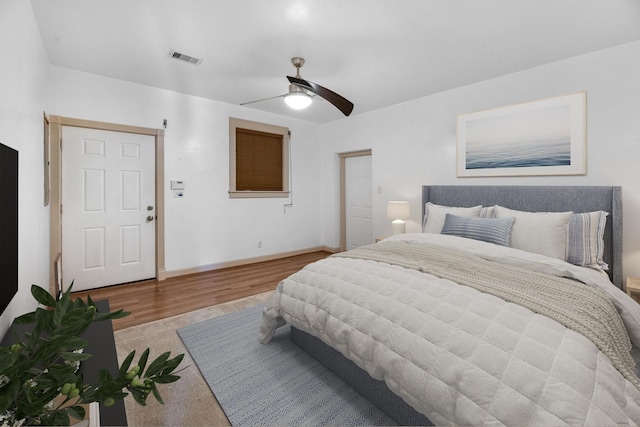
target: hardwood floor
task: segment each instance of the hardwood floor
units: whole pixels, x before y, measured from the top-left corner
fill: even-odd
[[[85,299],[88,294],[95,301],[108,298],[112,312],[121,308],[132,314],[124,318],[113,321],[114,330],[118,330],[225,302],[275,289],[280,281],[310,263],[330,255],[328,252],[319,251],[311,253],[269,261],[171,278],[163,281],[150,280],[72,293],[72,297],[81,297]]]

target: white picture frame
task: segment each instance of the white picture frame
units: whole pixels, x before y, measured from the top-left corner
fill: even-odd
[[[586,175],[586,91],[524,103],[458,115],[457,120],[456,168],[458,177],[568,175]]]

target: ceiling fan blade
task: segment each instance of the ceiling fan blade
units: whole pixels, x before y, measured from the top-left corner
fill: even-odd
[[[247,102],[239,104],[242,105],[242,106],[255,103],[269,100],[283,97],[287,94],[281,94],[283,95],[279,95],[271,97],[261,99]]]
[[[342,112],[345,116],[349,116],[355,105],[340,95],[318,84],[296,77],[286,76],[290,83],[308,90],[323,98],[332,104]]]

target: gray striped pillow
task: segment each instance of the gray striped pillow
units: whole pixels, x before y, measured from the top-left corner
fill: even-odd
[[[512,227],[516,217],[502,218],[488,218],[462,217],[450,214],[446,214],[445,222],[441,234],[453,235],[492,243],[504,246],[508,246]]]
[[[603,261],[604,247],[604,242],[603,238],[608,212],[602,211],[594,211],[596,212],[580,213],[573,214],[568,224],[567,261],[572,264],[603,270],[607,270],[609,266]]]
[[[482,208],[479,215],[480,218],[495,218],[495,206],[489,206],[487,207],[482,207]]]

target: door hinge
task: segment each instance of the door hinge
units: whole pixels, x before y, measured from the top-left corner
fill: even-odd
[[[61,203],[60,208],[60,215],[64,214],[63,213],[63,206]]]

